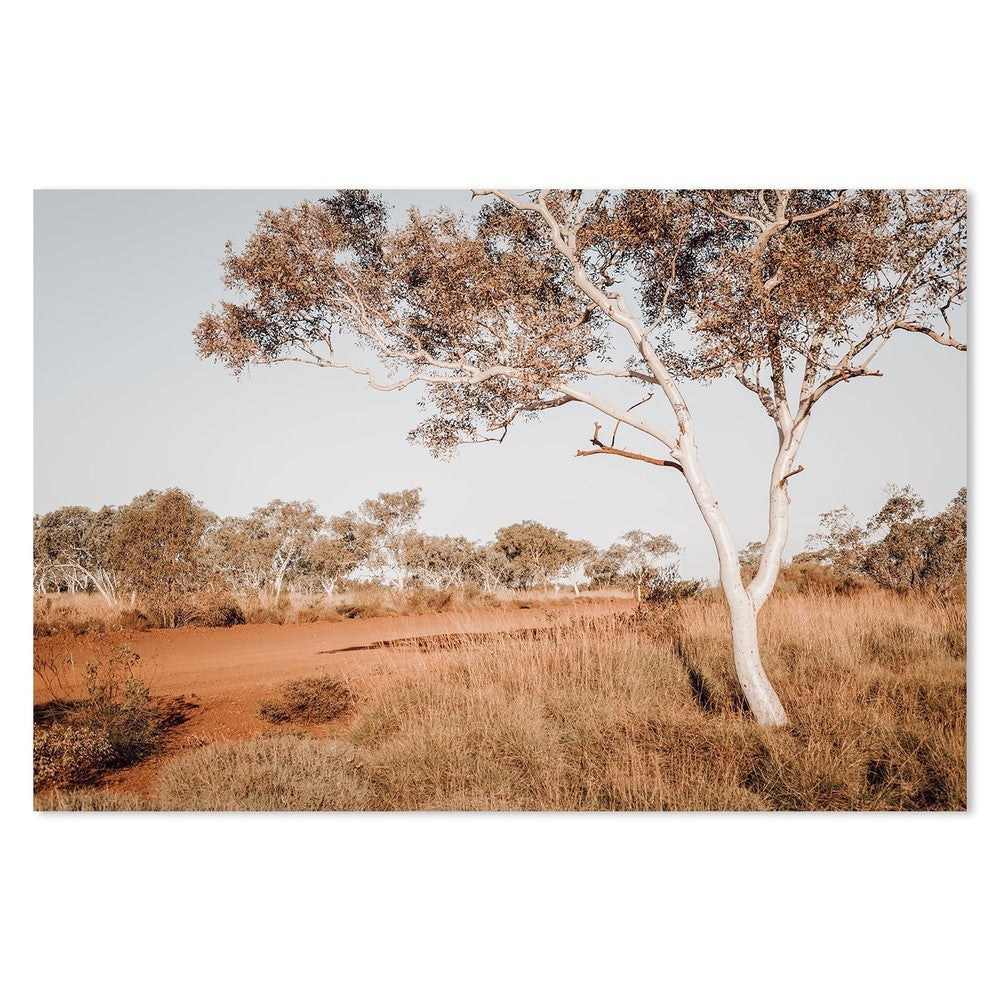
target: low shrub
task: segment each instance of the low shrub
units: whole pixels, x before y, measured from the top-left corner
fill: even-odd
[[[266,602],[257,597],[244,598],[241,603],[245,624],[272,624],[283,625],[288,623],[290,614],[291,602],[287,597],[283,597],[277,602]]]
[[[185,703],[154,698],[148,686],[135,676],[133,670],[140,658],[125,645],[114,650],[104,662],[87,664],[84,672],[86,696],[76,700],[57,699],[35,708],[34,742],[36,790],[47,786],[65,787],[92,782],[108,770],[133,764],[147,757],[161,745],[168,730],[186,718]]]
[[[457,595],[455,591],[447,589],[437,589],[421,587],[404,591],[401,611],[405,614],[439,613],[453,607],[457,602]]]
[[[125,631],[146,631],[160,627],[160,622],[140,607],[130,607],[122,610],[118,613],[117,620],[118,627]]]
[[[49,727],[34,725],[34,787],[36,791],[47,786],[69,786],[93,781],[115,761],[115,751],[107,735],[101,731],[81,726],[59,723]]]
[[[672,567],[668,570],[662,571],[648,580],[645,586],[645,601],[655,604],[674,603],[692,598],[702,590],[704,585],[702,581],[681,579],[675,568]]]
[[[872,586],[863,579],[855,575],[843,572],[831,566],[808,560],[793,561],[780,567],[775,587],[775,594],[827,595],[851,594]]]
[[[226,628],[246,624],[246,616],[241,608],[231,601],[215,596],[204,596],[192,602],[187,617],[187,624],[209,627],[219,627]]]
[[[339,617],[346,619],[363,619],[388,616],[391,612],[387,606],[378,601],[364,603],[350,602],[339,603],[335,606],[335,610]]]
[[[260,717],[274,725],[290,721],[313,722],[329,722],[346,712],[357,702],[357,695],[344,680],[334,679],[326,675],[287,682],[279,689],[279,699],[264,702],[260,709]]]
[[[286,722],[291,721],[291,714],[286,706],[282,703],[278,701],[266,701],[260,706],[259,715],[263,720],[273,724],[280,724]]]
[[[122,628],[121,612],[107,606],[101,599],[83,595],[36,596],[34,602],[33,631],[35,639],[58,634],[81,635],[88,633],[98,634]]]

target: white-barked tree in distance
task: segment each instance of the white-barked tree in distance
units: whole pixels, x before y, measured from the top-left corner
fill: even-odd
[[[892,336],[923,336],[964,352],[950,315],[966,289],[966,197],[961,191],[819,190],[541,190],[480,190],[470,213],[410,211],[404,223],[394,224],[384,200],[366,191],[343,190],[326,199],[263,213],[241,253],[227,245],[223,279],[234,296],[204,315],[194,332],[199,352],[239,371],[250,365],[297,361],[356,373],[381,392],[422,384],[427,418],[410,434],[440,455],[467,441],[502,440],[515,418],[570,404],[590,406],[598,415],[591,444],[577,453],[646,461],[685,481],[713,537],[731,618],[735,669],[753,715],[764,725],[785,724],[787,715],[762,666],[756,620],[775,583],[788,531],[790,478],[802,469],[795,461],[814,407],[828,392],[854,379],[881,375],[873,361]],[[768,531],[756,573],[743,585],[736,543],[699,463],[696,420],[685,399],[684,384],[731,377],[756,396],[778,434],[770,477]],[[652,455],[617,446],[621,425],[640,431],[666,452]],[[646,419],[640,403],[658,393],[667,399],[673,418],[665,425]]]

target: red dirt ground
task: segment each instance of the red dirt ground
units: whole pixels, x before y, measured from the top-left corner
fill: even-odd
[[[189,628],[121,634],[43,637],[35,640],[35,660],[74,664],[63,671],[67,687],[55,691],[35,674],[35,704],[80,693],[78,685],[86,662],[104,660],[114,647],[125,645],[141,657],[134,672],[160,697],[181,698],[192,705],[188,719],[175,730],[169,745],[175,750],[201,742],[245,738],[273,727],[259,718],[259,707],[283,682],[315,674],[346,675],[360,692],[369,693],[426,664],[426,658],[407,648],[357,649],[384,641],[456,633],[486,633],[548,626],[583,616],[590,618],[622,612],[630,602],[613,601],[601,604],[492,611],[456,612],[291,625],[248,625],[229,628]],[[111,784],[134,791],[144,791],[159,762],[152,760],[114,776]]]

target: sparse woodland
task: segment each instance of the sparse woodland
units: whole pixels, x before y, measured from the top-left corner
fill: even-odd
[[[297,362],[354,374],[382,393],[420,386],[426,417],[410,434],[439,455],[468,442],[502,441],[515,421],[566,405],[596,410],[593,437],[577,455],[647,462],[689,489],[716,546],[721,590],[730,614],[734,668],[751,709],[761,725],[784,725],[788,717],[759,654],[758,617],[778,578],[788,535],[790,492],[803,467],[795,462],[815,408],[827,394],[855,380],[883,376],[875,361],[889,339],[921,336],[953,351],[967,348],[952,318],[965,297],[967,204],[964,191],[812,190],[533,190],[523,193],[492,189],[471,192],[481,206],[475,214],[411,211],[403,223],[393,222],[385,200],[364,190],[342,190],[324,199],[264,213],[241,251],[227,245],[222,277],[232,296],[205,313],[193,333],[199,353],[240,372],[249,366]],[[768,522],[755,573],[746,581],[733,534],[702,468],[697,441],[698,416],[686,402],[685,383],[732,379],[754,396],[777,434],[768,485]],[[668,422],[647,418],[643,405],[656,396],[670,406]],[[623,427],[646,446],[618,443]]]
[[[86,614],[74,621],[64,598],[79,596],[90,610],[92,627],[175,627],[193,624],[229,626],[247,621],[249,608],[256,608],[258,620],[280,621],[292,597],[353,614],[367,611],[344,602],[345,592],[367,589],[370,614],[392,609],[391,595],[433,592],[426,602],[427,609],[442,608],[458,594],[467,600],[541,591],[568,593],[617,590],[639,602],[674,600],[703,591],[705,583],[680,579],[674,558],[681,548],[669,537],[631,529],[605,549],[530,520],[502,527],[489,542],[426,534],[418,529],[423,502],[419,489],[382,494],[343,514],[326,517],[310,502],[272,501],[242,517],[218,518],[183,490],[151,491],[118,508],[64,507],[34,518],[34,585],[36,593],[36,634],[88,627]],[[825,513],[804,550],[781,569],[778,589],[834,592],[869,587],[918,593],[953,601],[964,600],[966,545],[966,493],[964,487],[943,512],[927,517],[922,499],[909,488],[886,487],[886,503],[862,526],[845,507]],[[745,579],[756,572],[763,546],[752,542],[739,552]],[[400,607],[420,611],[421,602],[412,600]]]
[[[829,510],[818,519],[802,552],[788,553],[791,494],[804,471],[797,458],[815,406],[853,380],[882,377],[874,362],[890,338],[927,337],[943,349],[964,351],[966,201],[957,191],[487,191],[473,214],[415,211],[395,223],[384,200],[366,191],[341,191],[322,201],[265,212],[242,249],[227,247],[222,276],[232,296],[204,314],[195,331],[197,352],[240,373],[249,366],[298,362],[360,376],[378,393],[418,388],[423,419],[409,437],[442,456],[467,443],[502,442],[514,424],[566,405],[594,411],[593,430],[575,451],[582,460],[642,462],[655,489],[689,489],[713,540],[719,563],[718,584],[681,578],[677,558],[686,540],[634,526],[605,547],[532,520],[498,527],[489,540],[430,534],[421,529],[421,489],[380,494],[334,516],[307,501],[272,500],[242,516],[218,517],[183,489],[153,490],[120,507],[65,507],[34,517],[36,676],[35,778],[39,809],[965,809],[967,490],[935,512],[908,486],[889,486],[875,511]],[[144,681],[129,636],[159,628],[336,622],[449,611],[451,631],[386,641],[321,650],[336,655],[364,651],[365,661],[340,659],[344,676],[310,675],[261,684],[253,738],[177,742],[192,704],[162,698]],[[750,392],[776,433],[760,539],[739,546],[703,472],[685,384],[727,378]],[[85,661],[86,690],[60,686],[64,637],[94,638],[120,643],[104,661]],[[138,792],[117,790],[108,776],[159,753],[164,756],[150,783]],[[654,397],[671,419],[652,420]]]
[[[420,533],[420,491],[384,494],[343,515],[325,518],[309,503],[270,502],[244,518],[216,518],[181,490],[147,493],[119,509],[64,508],[35,519],[36,633],[55,642],[36,651],[35,784],[37,808],[64,810],[334,810],[463,809],[632,810],[956,810],[965,809],[966,490],[939,512],[929,513],[912,489],[889,486],[882,505],[862,521],[842,506],[823,515],[805,550],[783,565],[761,620],[761,644],[794,721],[777,730],[754,723],[732,668],[726,608],[716,589],[679,578],[671,560],[678,547],[668,538],[632,529],[605,550],[531,521],[505,526],[487,543]],[[545,625],[524,631],[432,635],[418,644],[386,645],[378,660],[335,677],[311,674],[278,687],[259,702],[261,734],[249,740],[192,740],[181,735],[194,703],[159,695],[129,643],[137,627],[310,621],[533,604],[543,609]],[[64,675],[66,634],[97,630],[109,653],[84,663],[82,687]],[[150,786],[141,792],[118,790],[113,776],[150,758],[160,758]],[[563,625],[540,587],[554,578],[580,614]],[[763,546],[756,542],[739,553],[744,580],[755,574]],[[586,601],[618,598],[618,613],[594,618]],[[569,592],[566,573],[574,575],[581,597]],[[371,681],[400,674],[387,688]],[[377,575],[362,586],[352,574]]]
[[[475,542],[463,537],[430,535],[418,529],[423,500],[419,488],[383,494],[363,502],[357,510],[326,518],[311,502],[272,501],[242,517],[218,518],[181,489],[148,492],[125,506],[95,510],[69,506],[36,517],[34,532],[34,585],[38,599],[60,595],[91,595],[109,610],[140,610],[148,627],[174,627],[186,624],[236,624],[231,616],[212,621],[211,608],[225,610],[225,601],[252,598],[263,608],[279,608],[290,596],[335,598],[347,589],[363,587],[386,593],[419,590],[487,595],[535,590],[580,591],[580,586],[636,587],[640,597],[652,581],[675,580],[677,571],[667,558],[679,550],[669,537],[630,531],[604,552],[555,528],[528,521],[501,527],[491,541]]]

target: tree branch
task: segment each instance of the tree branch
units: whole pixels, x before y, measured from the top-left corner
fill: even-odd
[[[899,322],[895,324],[895,328],[913,332],[922,333],[938,343],[963,352],[967,350],[967,345],[950,335],[951,329],[949,322],[949,333],[945,334],[928,326],[914,323]]]
[[[683,473],[683,469],[681,465],[673,461],[660,459],[611,447],[603,447],[595,450],[577,450],[576,456],[583,457],[601,454],[614,455],[648,463],[656,466],[673,468]]]
[[[780,486],[784,486],[791,477],[804,471],[804,466],[800,464],[795,468],[780,479],[779,484]]]
[[[584,457],[601,454],[613,455],[643,462],[657,466],[673,468],[683,473],[683,468],[679,463],[668,460],[656,458],[606,445],[601,442],[598,436],[601,428],[600,424],[595,422],[592,443],[598,447],[592,450],[577,450],[576,457]]]

